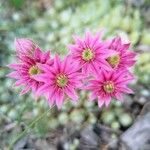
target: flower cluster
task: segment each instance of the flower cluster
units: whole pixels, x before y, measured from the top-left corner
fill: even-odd
[[[101,37],[102,33],[100,32],[94,35],[87,31],[83,39],[77,36],[74,36],[74,44],[69,44],[68,48],[71,52],[62,61],[58,55],[56,55],[52,58],[49,51],[44,53],[32,40],[24,38],[18,39],[15,40],[15,44],[17,59],[17,63],[10,64],[8,67],[14,70],[7,76],[17,80],[14,86],[23,86],[23,91],[22,89],[21,94],[25,94],[30,90],[37,96],[44,95],[47,99],[50,106],[55,105],[55,103],[60,110],[65,99],[65,98],[69,97],[75,103],[78,99],[77,89],[91,91],[89,98],[91,100],[98,100],[98,106],[100,107],[104,105],[107,107],[109,105],[112,98],[122,101],[124,93],[133,93],[133,91],[127,87],[128,85],[134,78],[133,74],[129,71],[130,67],[135,64],[135,59],[136,53],[128,50],[130,45],[129,43],[123,43],[120,37],[116,37],[110,40],[103,41]]]

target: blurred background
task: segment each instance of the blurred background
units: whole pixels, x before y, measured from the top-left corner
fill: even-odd
[[[150,101],[150,13],[150,0],[144,0],[70,0],[0,0],[0,149],[5,150],[12,148],[16,150],[25,149],[48,150],[74,150],[78,149],[82,150],[117,149],[136,149],[148,150],[150,147],[150,142],[145,136],[150,134],[150,114],[147,118],[150,106],[149,99]],[[79,90],[80,96],[79,103],[75,105],[68,101],[64,105],[62,110],[58,111],[55,107],[48,113],[31,126],[28,125],[49,109],[46,100],[43,98],[36,103],[32,94],[27,94],[24,96],[19,96],[20,88],[13,88],[14,80],[6,78],[5,75],[11,71],[5,66],[12,62],[16,61],[15,56],[15,49],[13,44],[15,37],[26,37],[31,38],[44,50],[51,50],[52,54],[57,52],[62,56],[67,55],[68,51],[65,46],[72,41],[72,34],[77,34],[82,36],[87,28],[94,32],[102,28],[106,28],[106,34],[104,38],[120,35],[126,41],[131,41],[132,45],[131,49],[138,53],[137,63],[133,70],[138,79],[130,86],[136,93],[133,95],[124,95],[124,103],[113,100],[109,108],[98,108],[97,103],[92,103],[87,100],[88,93]],[[29,129],[26,133],[18,136],[25,129]],[[138,138],[140,142],[134,141],[134,137]],[[142,129],[142,137],[140,136],[139,130]]]

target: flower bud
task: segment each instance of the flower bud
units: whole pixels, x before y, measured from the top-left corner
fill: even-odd
[[[25,38],[19,38],[14,40],[16,41],[14,43],[17,53],[18,56],[23,55],[32,55],[33,52],[36,46],[36,45],[32,40]]]

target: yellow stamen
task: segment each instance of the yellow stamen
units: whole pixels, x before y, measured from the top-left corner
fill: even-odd
[[[67,85],[68,81],[68,79],[66,75],[61,74],[57,76],[56,79],[56,84],[60,87],[65,87]]]
[[[108,57],[108,59],[107,60],[110,65],[114,68],[118,66],[120,62],[120,56],[118,55],[113,55],[115,56]]]
[[[104,83],[103,88],[106,93],[113,93],[115,89],[114,84],[112,81],[108,81]]]
[[[41,72],[41,70],[35,65],[31,67],[30,67],[29,71],[28,71],[30,76],[40,74]]]
[[[82,59],[86,61],[89,61],[93,59],[94,55],[94,54],[91,49],[85,49],[84,51],[83,49],[82,55]]]

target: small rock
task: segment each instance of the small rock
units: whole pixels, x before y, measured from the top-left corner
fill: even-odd
[[[146,145],[146,147],[150,147],[150,113],[147,113],[147,114],[141,117],[134,123],[132,127],[127,130],[121,137],[121,141],[125,144],[126,148],[126,149],[137,150],[141,150],[142,147],[143,150],[147,150],[145,149],[147,148],[143,149]]]
[[[86,128],[82,131],[81,130],[81,135],[79,147],[79,150],[92,150],[90,149],[94,150],[97,150],[99,146],[99,138],[94,132],[91,126],[90,126]]]

